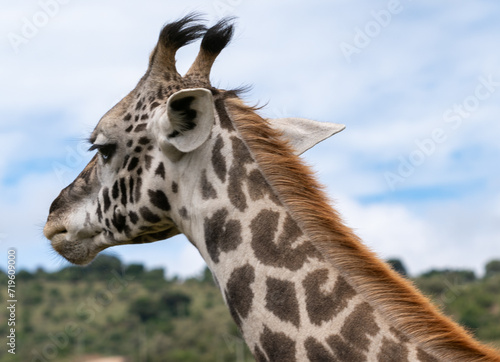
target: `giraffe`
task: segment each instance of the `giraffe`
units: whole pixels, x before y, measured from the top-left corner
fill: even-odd
[[[210,84],[210,70],[216,58],[233,36],[233,21],[225,18],[207,30],[196,13],[164,26],[150,56],[148,69],[135,88],[103,116],[90,136],[91,150],[98,150],[90,162],[70,185],[63,189],[51,205],[44,233],[58,253],[74,264],[87,264],[101,251],[111,246],[152,242],[183,233],[199,251],[209,267],[229,309],[247,344],[258,361],[500,361],[499,353],[475,341],[466,331],[443,315],[405,279],[376,257],[342,221],[309,168],[299,157],[304,151],[341,130],[345,126],[297,118],[265,119],[241,100],[239,91],[217,89]],[[178,49],[201,38],[200,51],[188,72],[183,77],[176,71],[175,54]]]

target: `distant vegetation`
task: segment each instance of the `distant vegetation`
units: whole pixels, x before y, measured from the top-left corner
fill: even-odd
[[[91,354],[128,356],[132,361],[248,361],[253,360],[227,310],[208,270],[197,277],[181,281],[176,278],[166,279],[163,269],[146,270],[142,264],[124,265],[118,258],[101,254],[93,263],[85,268],[70,266],[50,274],[39,268],[36,272],[21,271],[17,273],[18,313],[16,356],[2,352],[0,361],[73,361],[79,356]],[[412,279],[416,285],[438,305],[442,310],[471,331],[481,340],[500,348],[500,259],[487,263],[484,277],[479,278],[470,270],[433,270]],[[406,270],[401,261],[394,259],[388,261],[400,274],[407,275]],[[0,323],[0,335],[7,335],[7,323]],[[1,285],[6,285],[6,273],[0,272]],[[0,288],[2,300],[6,300],[6,288]]]

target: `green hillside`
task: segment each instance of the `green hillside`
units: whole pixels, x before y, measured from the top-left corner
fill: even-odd
[[[39,270],[35,273],[20,271],[16,280],[17,296],[16,355],[1,352],[0,361],[75,361],[81,356],[92,354],[128,356],[131,361],[249,361],[253,360],[227,310],[208,270],[198,277],[182,281],[175,279],[165,279],[163,269],[147,270],[140,264],[124,265],[115,257],[102,255],[88,267],[67,267],[57,272],[49,273]],[[479,280],[471,271],[444,270],[428,272],[414,279],[416,285],[449,315],[471,330],[479,339],[500,347],[500,260],[488,263],[486,275]],[[1,322],[0,335],[5,336],[9,333],[7,323]],[[404,266],[397,261],[391,261],[397,270],[404,274]],[[2,272],[0,276],[2,286],[7,284],[6,274]],[[2,288],[1,299],[7,301],[6,288]]]

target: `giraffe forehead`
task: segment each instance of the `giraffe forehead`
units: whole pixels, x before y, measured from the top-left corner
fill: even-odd
[[[189,88],[198,87],[205,84],[198,84],[190,78],[176,78],[167,71],[162,78],[149,76],[141,80],[135,89],[113,107],[101,118],[93,132],[90,141],[93,142],[99,133],[103,133],[108,136],[124,131],[127,133],[136,133],[146,130],[145,126],[157,111],[162,111],[162,106],[165,106],[169,97],[180,90]]]
[[[103,137],[108,139],[111,138],[113,133],[118,130],[117,127],[121,124],[124,117],[127,112],[130,105],[133,99],[130,94],[119,102],[103,115],[97,124],[92,133],[89,139],[90,143],[102,143]]]

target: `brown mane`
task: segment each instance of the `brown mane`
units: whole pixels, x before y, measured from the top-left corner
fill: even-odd
[[[305,232],[321,252],[368,301],[395,327],[430,352],[443,359],[453,361],[500,361],[500,355],[492,349],[479,343],[461,327],[442,314],[409,282],[376,257],[348,227],[344,225],[339,215],[330,205],[328,198],[311,171],[281,138],[279,133],[269,126],[268,122],[255,113],[255,109],[247,106],[237,98],[226,98],[226,105],[238,131],[254,156],[271,186]]]

